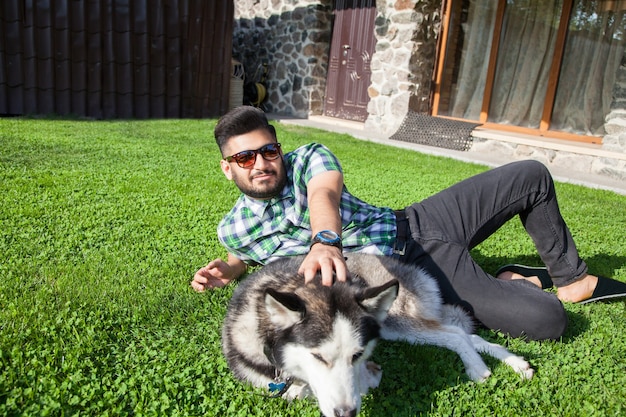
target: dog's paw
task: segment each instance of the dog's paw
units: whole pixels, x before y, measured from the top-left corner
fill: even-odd
[[[363,366],[361,370],[360,377],[360,392],[365,395],[369,389],[378,387],[382,378],[382,370],[380,366],[374,362],[368,361]]]
[[[285,393],[283,397],[288,400],[301,399],[312,396],[313,394],[310,389],[309,385],[298,382],[294,382]]]
[[[382,374],[382,370],[381,366],[372,361],[367,361],[366,365],[366,369],[372,374],[374,375],[378,375]]]
[[[466,369],[466,373],[471,380],[475,382],[481,383],[491,376],[491,372],[489,368],[485,366],[478,366],[471,368]]]
[[[526,360],[522,357],[514,355],[512,355],[504,359],[504,362],[510,366],[517,373],[524,379],[531,379],[534,375],[534,370]]]

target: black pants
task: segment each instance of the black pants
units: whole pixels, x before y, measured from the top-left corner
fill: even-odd
[[[496,279],[481,269],[470,255],[470,250],[490,236],[507,221],[518,215],[534,243],[556,286],[563,286],[583,276],[588,268],[580,258],[570,233],[560,213],[551,176],[544,164],[532,160],[509,164],[472,177],[405,209],[408,220],[409,236],[405,253],[400,259],[423,267],[438,279],[445,302],[463,305],[486,327],[503,332],[515,337],[522,336],[535,340],[560,338],[567,325],[567,316],[562,304],[554,294],[544,291],[524,280],[505,281]],[[407,222],[400,222],[398,227],[407,227]]]

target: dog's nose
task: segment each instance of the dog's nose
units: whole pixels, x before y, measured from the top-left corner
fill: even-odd
[[[335,417],[356,417],[357,413],[357,409],[355,409],[354,409],[334,408],[334,413]]]

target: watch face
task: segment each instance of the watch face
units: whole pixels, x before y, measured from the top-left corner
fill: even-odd
[[[322,238],[329,241],[335,241],[339,239],[339,237],[335,232],[326,230],[320,232],[319,235]]]

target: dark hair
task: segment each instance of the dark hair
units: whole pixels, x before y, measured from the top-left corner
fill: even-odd
[[[270,125],[264,112],[256,107],[250,106],[239,106],[228,112],[220,118],[214,130],[215,140],[221,151],[231,137],[248,133],[258,129],[264,129],[268,131],[276,141],[276,134],[274,126]]]

